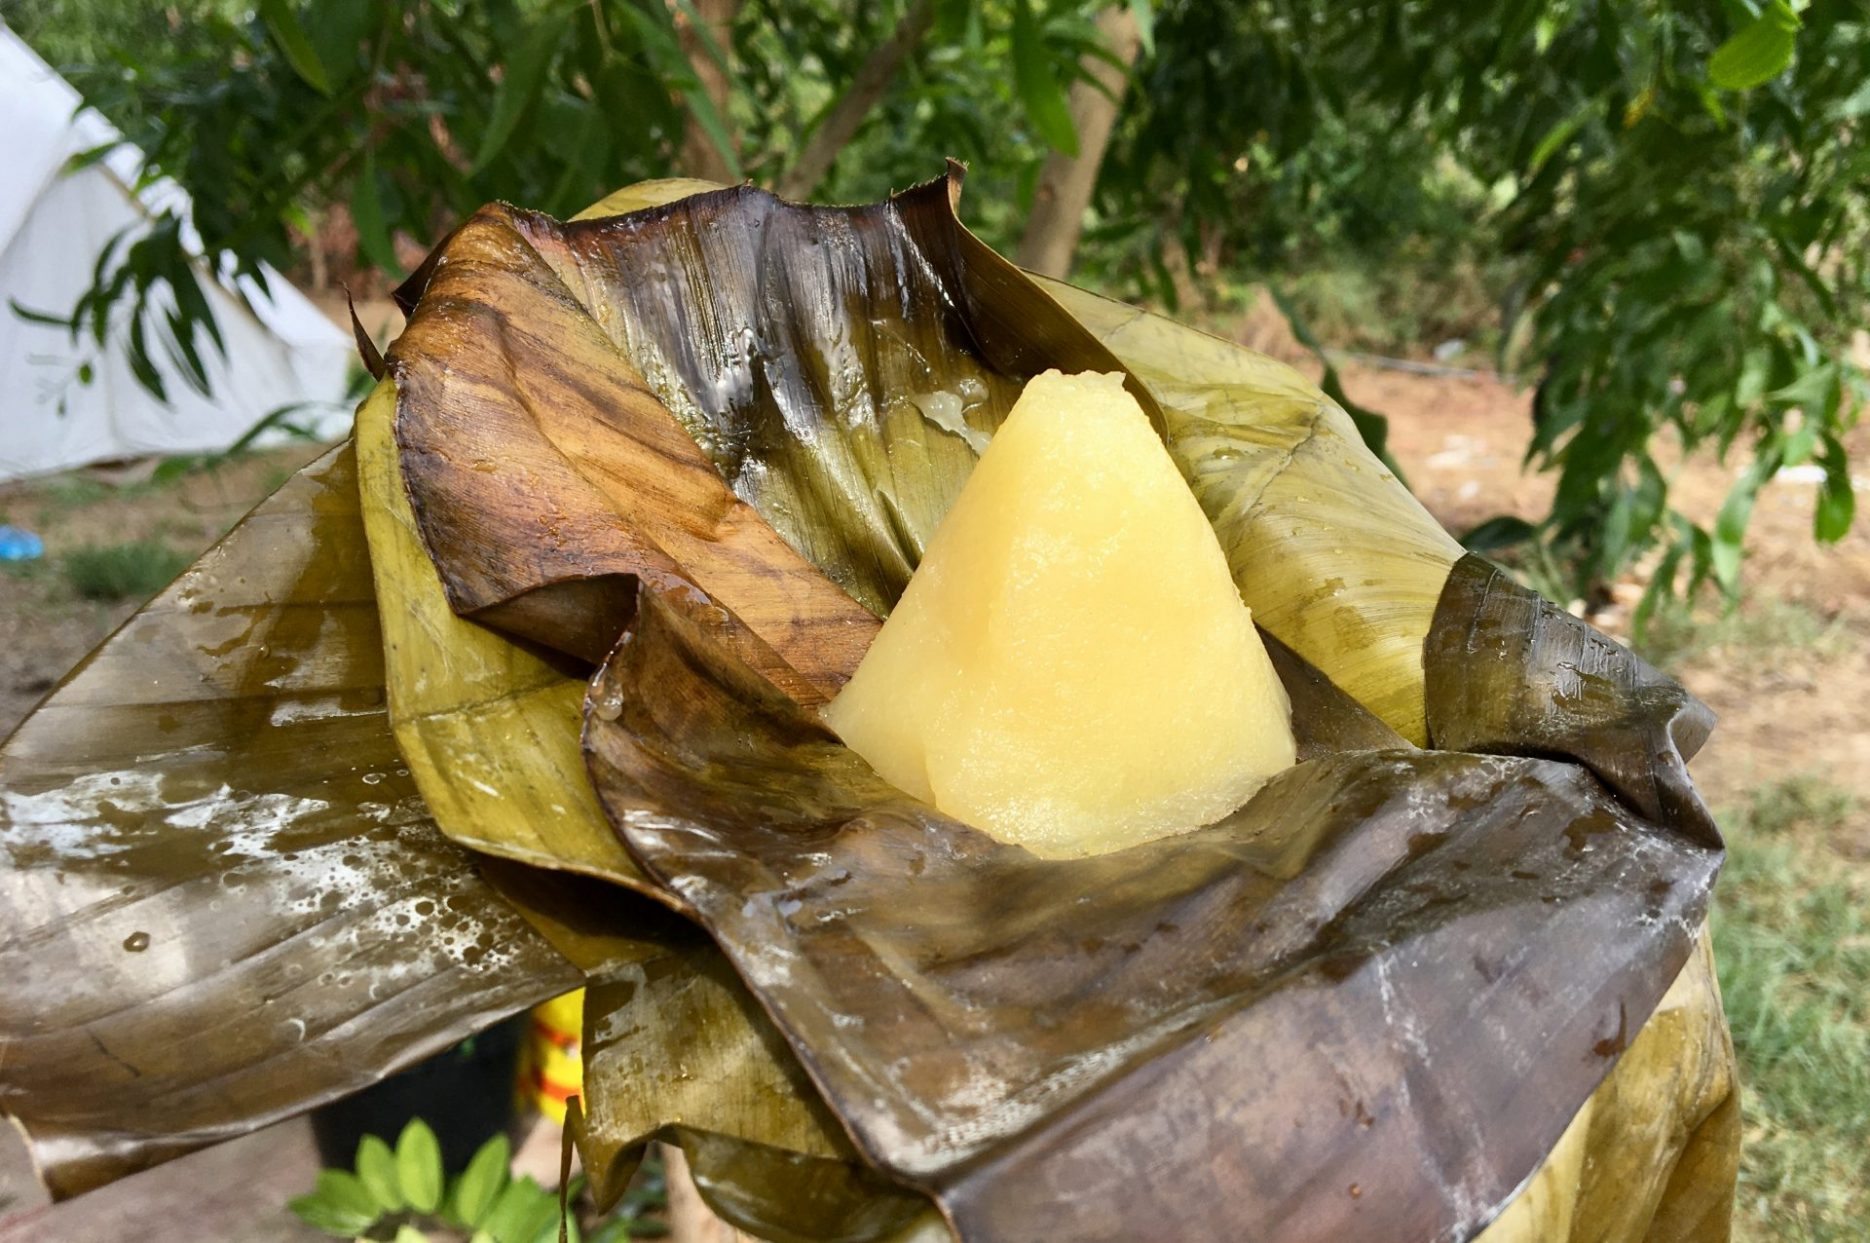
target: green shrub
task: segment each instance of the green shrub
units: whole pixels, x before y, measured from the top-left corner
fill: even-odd
[[[64,577],[73,590],[83,598],[108,602],[147,599],[177,577],[192,562],[189,555],[156,540],[138,540],[109,545],[88,545],[66,553],[60,562]]]

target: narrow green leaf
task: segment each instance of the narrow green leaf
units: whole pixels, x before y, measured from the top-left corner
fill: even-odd
[[[1154,55],[1154,23],[1153,0],[1130,0],[1130,7],[1137,24],[1140,43],[1145,56]]]
[[[739,178],[744,175],[737,151],[724,121],[712,100],[702,88],[696,86],[682,91],[685,102],[724,161],[733,177]]]
[[[743,170],[729,130],[714,102],[702,88],[668,21],[667,9],[656,5],[657,16],[635,5],[622,5],[617,11],[634,30],[640,41],[643,55],[666,82],[675,88],[690,113],[722,157],[733,178],[743,177]]]
[[[366,1135],[360,1143],[356,1156],[355,1167],[358,1178],[383,1212],[394,1212],[404,1207],[407,1202],[400,1185],[396,1160],[387,1143],[377,1135]]]
[[[557,53],[569,24],[566,10],[554,9],[541,14],[537,23],[505,62],[503,75],[495,92],[492,113],[472,168],[474,175],[483,172],[507,145],[521,118],[539,95],[551,63]]]
[[[432,1129],[420,1118],[409,1121],[395,1146],[399,1185],[410,1206],[420,1212],[427,1213],[434,1212],[440,1204],[444,1177],[440,1147]]]
[[[101,161],[118,147],[124,144],[125,140],[121,138],[116,138],[75,153],[66,160],[63,171],[67,175],[80,171]]]
[[[399,277],[404,274],[397,257],[383,202],[374,155],[367,155],[352,195],[351,210],[364,254],[374,266]]]
[[[1720,89],[1739,91],[1753,89],[1777,77],[1790,65],[1796,46],[1796,36],[1801,24],[1798,16],[1784,0],[1773,0],[1753,20],[1716,49],[1708,62],[1709,79]]]
[[[260,0],[259,9],[261,17],[275,43],[298,76],[321,94],[330,96],[331,88],[327,73],[311,41],[288,0]]]
[[[130,328],[127,344],[127,358],[134,377],[145,390],[166,404],[168,400],[164,383],[160,373],[151,360],[148,350],[143,308],[139,306],[130,317]]]
[[[368,1229],[379,1215],[373,1198],[356,1177],[347,1171],[328,1169],[319,1172],[313,1193],[290,1200],[287,1207],[306,1224],[335,1235],[352,1238]]]
[[[73,329],[73,322],[68,318],[26,307],[16,299],[8,298],[9,306],[14,315],[30,323],[65,329]]]
[[[1717,582],[1729,597],[1738,595],[1744,538],[1760,486],[1778,468],[1777,454],[1767,454],[1756,458],[1737,479],[1724,502],[1716,520],[1709,552],[1712,571]]]
[[[1593,98],[1588,100],[1573,112],[1550,128],[1535,147],[1528,161],[1527,172],[1529,176],[1536,175],[1547,162],[1575,136],[1584,123],[1598,111],[1602,104],[1601,98]]]
[[[1826,543],[1836,542],[1848,532],[1854,521],[1855,504],[1854,487],[1850,474],[1848,458],[1843,445],[1836,436],[1827,434],[1824,438],[1824,446],[1819,459],[1825,467],[1826,476],[1818,494],[1814,516],[1814,533],[1817,540]]]
[[[1039,136],[1051,147],[1068,156],[1076,156],[1079,148],[1077,134],[1070,115],[1066,92],[1058,82],[1029,0],[1017,0],[1014,11],[1012,39],[1016,87],[1026,114]]]
[[[1470,551],[1482,554],[1518,546],[1532,539],[1538,531],[1532,523],[1513,515],[1501,515],[1478,524],[1459,537],[1461,544]]]
[[[484,1222],[496,1199],[507,1183],[510,1145],[506,1135],[500,1134],[487,1141],[473,1157],[457,1183],[454,1193],[455,1210],[462,1224],[470,1228],[479,1226]]]

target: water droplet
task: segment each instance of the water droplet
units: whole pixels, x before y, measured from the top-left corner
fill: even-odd
[[[381,773],[371,772],[363,775],[362,780],[365,785],[375,785],[380,783],[384,779]]]
[[[623,707],[623,698],[619,689],[607,688],[592,701],[592,711],[599,719],[609,722],[620,718]]]
[[[145,951],[151,943],[151,937],[147,932],[137,931],[128,936],[122,943],[125,950],[133,953]]]
[[[1360,1185],[1356,1183],[1349,1184],[1348,1193],[1352,1199],[1359,1199],[1362,1193]]]

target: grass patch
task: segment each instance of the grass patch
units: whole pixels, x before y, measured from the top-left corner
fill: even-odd
[[[1862,1241],[1870,1216],[1870,866],[1839,851],[1839,839],[1865,811],[1853,795],[1805,776],[1767,786],[1723,817],[1731,852],[1715,905],[1714,936],[1721,981],[1742,1075],[1745,1136],[1736,1223],[1738,1239],[1796,1243]]]
[[[1822,653],[1836,649],[1845,637],[1841,619],[1828,618],[1801,602],[1756,594],[1736,610],[1710,613],[1675,600],[1658,609],[1645,625],[1636,649],[1656,667],[1671,671],[1720,650],[1763,656],[1784,651],[1810,649]]]
[[[159,541],[140,540],[116,544],[86,546],[65,554],[59,564],[68,585],[82,598],[101,601],[142,600],[153,595],[180,574],[192,561],[190,556]]]

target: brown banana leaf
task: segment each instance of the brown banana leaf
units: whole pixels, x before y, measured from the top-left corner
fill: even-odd
[[[348,446],[302,471],[86,660],[0,749],[0,1104],[23,1126],[46,1185],[62,1197],[346,1094],[578,981],[582,977],[479,878],[471,855],[436,833],[398,752],[385,714],[382,648]]]
[[[568,242],[569,228],[520,214],[477,235],[466,229],[419,276],[461,296],[434,302],[418,318],[433,338],[410,361],[452,403],[456,425],[430,424],[428,440],[410,447],[410,413],[421,405],[404,396],[398,429],[408,461],[427,465],[429,477],[409,480],[416,509],[408,508],[381,434],[389,392],[382,390],[367,411],[374,421],[375,466],[364,469],[373,554],[393,550],[377,567],[386,613],[396,616],[383,635],[390,648],[389,700],[398,740],[412,750],[411,770],[459,802],[444,815],[445,826],[485,850],[630,882],[629,860],[580,826],[528,824],[525,813],[500,822],[498,799],[460,797],[461,778],[476,774],[472,747],[490,747],[481,774],[498,791],[513,776],[532,817],[549,810],[553,784],[538,774],[563,770],[565,727],[552,715],[572,699],[576,666],[500,639],[438,611],[438,600],[451,602],[480,619],[586,660],[599,658],[635,609],[637,579],[666,592],[700,569],[766,628],[757,631],[735,616],[692,618],[679,598],[653,607],[689,626],[682,636],[706,656],[690,680],[747,677],[768,696],[773,682],[803,702],[821,698],[839,682],[859,631],[875,626],[868,609],[854,612],[821,584],[789,581],[810,567],[788,563],[783,584],[765,583],[758,567],[783,561],[791,546],[840,570],[860,598],[866,581],[886,609],[894,575],[919,556],[921,535],[902,513],[916,513],[924,531],[946,505],[930,499],[957,488],[971,460],[974,441],[1004,410],[967,410],[965,378],[976,368],[983,386],[1013,384],[1045,365],[1114,367],[1108,353],[1086,363],[1082,334],[1055,322],[1053,306],[952,222],[952,199],[937,213],[931,192],[909,226],[871,208],[870,233],[836,254],[864,256],[877,267],[821,282],[856,305],[887,276],[886,264],[934,257],[926,284],[951,302],[929,347],[940,351],[929,374],[955,378],[955,385],[912,392],[913,420],[927,442],[966,450],[932,466],[936,454],[909,461],[842,446],[844,426],[825,417],[841,396],[832,372],[777,401],[757,388],[751,400],[732,390],[736,359],[690,358],[688,368],[654,366],[656,345],[680,353],[686,329],[650,307],[636,316],[651,329],[633,335],[606,265],[631,249],[638,276],[689,281],[681,305],[702,314],[733,313],[764,350],[800,329],[783,314],[744,312],[688,268],[653,253],[667,235],[694,252],[757,257],[763,273],[815,279],[809,261],[787,263],[789,251],[718,236],[750,218],[838,235],[853,214],[821,210],[805,221],[744,190],[731,213],[696,204],[664,213],[661,223],[636,235],[621,227],[594,228]],[[1395,735],[1346,701],[1320,667],[1417,740],[1422,737],[1422,651],[1412,626],[1425,633],[1453,548],[1393,479],[1366,470],[1374,467],[1321,399],[1267,370],[1247,353],[1152,317],[1140,317],[1074,291],[1053,291],[1124,359],[1204,504],[1223,536],[1244,591],[1264,622],[1278,618],[1299,654],[1273,649],[1299,706],[1306,755],[1324,766],[1350,762],[1339,751],[1397,747]],[[872,1238],[893,1228],[914,1197],[886,1191],[849,1161],[849,1144],[810,1094],[799,1094],[801,1070],[781,1047],[759,1006],[722,971],[719,958],[630,895],[521,868],[488,864],[487,876],[526,916],[533,931],[514,920],[514,940],[549,965],[554,990],[577,976],[573,964],[614,982],[638,973],[686,996],[709,980],[731,986],[716,991],[707,1030],[715,1065],[739,1060],[741,1081],[788,1094],[790,1113],[753,1092],[727,1093],[722,1101],[684,1106],[679,1081],[659,1085],[614,1072],[593,1077],[594,1115],[611,1128],[593,1134],[612,1151],[608,1175],[613,1181],[645,1127],[684,1144],[694,1156],[705,1192],[732,1217],[775,1236]],[[608,357],[589,334],[561,333],[573,345],[544,380],[520,372],[538,362],[549,314],[518,314],[505,302],[509,295],[558,303],[549,313],[584,314],[612,344]],[[1333,547],[1330,525],[1316,522],[1319,488],[1379,513],[1382,530],[1359,533],[1381,551],[1363,569],[1349,539]],[[523,436],[534,415],[545,428],[516,453],[451,459],[501,443],[499,435],[471,436],[484,386],[508,383],[505,432]],[[1032,1158],[1020,1145],[1041,1131],[1057,1134],[1057,1110],[983,1158],[962,1182],[981,1203],[993,1204],[981,1187],[1006,1189],[1002,1163]],[[1257,838],[1234,858],[1291,867],[1314,849],[1336,860],[1339,838],[1328,833],[1315,842],[1301,829],[1297,839]],[[420,529],[434,548],[436,524],[460,537],[456,580],[425,565],[410,534]],[[673,466],[669,492],[642,488],[645,479],[604,460],[620,448]],[[1666,966],[1666,954],[1654,961],[1624,963],[1618,980],[1593,979],[1598,992],[1640,997],[1652,974]],[[821,530],[842,487],[882,498],[845,532]],[[1690,1143],[1677,1170],[1721,1170],[1719,1137]],[[626,1004],[601,983],[593,1023],[610,1022],[618,1013],[656,1014],[645,1000]],[[352,1082],[367,1081],[374,1054],[400,1055],[393,1039],[350,1048]],[[656,1058],[679,1034],[667,1025],[636,1038],[637,1063]],[[1116,1083],[1146,1077],[1141,1070],[1083,1086],[1079,1110],[1110,1099]],[[616,202],[633,208],[687,190],[684,184],[627,190]],[[733,464],[735,499],[695,469],[698,460]],[[1375,880],[1376,892],[1413,894],[1396,871],[1420,883],[1407,860]],[[899,376],[906,367],[885,334],[858,358],[859,369],[895,357]],[[778,526],[787,548],[760,534],[742,506],[750,502]],[[815,787],[809,797],[784,809],[797,822],[827,813]],[[460,378],[453,369],[489,355],[519,369],[505,379],[485,365]],[[1676,900],[1684,922],[1699,900],[1694,875],[1683,875]],[[1664,1206],[1686,1203],[1693,1178],[1680,1172],[1665,1191]],[[799,1187],[804,1178],[816,1190],[798,1205],[774,1204],[773,1191]],[[500,247],[519,235],[557,282],[542,279],[526,255]],[[1214,1009],[1212,1031],[1240,1031],[1230,1000]],[[686,399],[690,384],[711,376],[721,384],[711,402]],[[1573,720],[1569,738],[1587,750],[1600,722]],[[467,550],[475,539],[493,539],[498,556],[476,565]],[[1187,1050],[1178,1045],[1159,1061],[1173,1073],[1189,1073]],[[626,705],[608,691],[597,698],[599,722]],[[1425,914],[1426,933],[1405,922],[1417,949],[1442,928]],[[251,655],[235,645],[209,654],[237,666]],[[519,741],[560,758],[555,769],[537,756],[517,754]],[[816,436],[817,453],[801,453],[791,427]],[[669,431],[674,416],[695,425],[687,443]],[[1703,1195],[1701,1221],[1720,1215],[1722,1200]],[[1593,766],[1615,767],[1615,747],[1598,747]],[[732,790],[714,796],[765,799],[776,791]],[[876,433],[858,419],[853,442],[868,445]],[[1350,987],[1330,978],[1327,991],[1352,990],[1363,968],[1349,971]],[[710,435],[708,418],[724,419],[734,435]],[[193,924],[184,933],[199,943],[218,933]],[[820,623],[825,608],[843,609],[841,626]],[[1497,750],[1534,748],[1476,734]],[[623,814],[654,819],[658,811],[631,803]],[[1530,989],[1537,962],[1509,981]],[[1593,1050],[1593,1065],[1632,1062]],[[1439,758],[1404,751],[1411,764],[1440,764]],[[1380,964],[1402,950],[1385,944],[1371,958]],[[911,243],[907,247],[876,244],[894,231]],[[689,899],[665,888],[662,898],[684,909]],[[801,502],[822,521],[795,521]],[[1342,912],[1327,930],[1336,936],[1351,919]],[[1306,633],[1309,618],[1338,638]],[[1592,893],[1577,898],[1627,899],[1628,893]],[[1576,774],[1560,765],[1537,763],[1525,767]],[[668,1125],[687,1118],[723,1129]],[[35,998],[16,1013],[35,1015],[43,999]],[[837,348],[828,347],[804,358],[837,358]],[[441,674],[426,683],[420,675],[427,662]],[[1545,1112],[1562,1123],[1566,1114],[1549,1101]],[[327,1090],[320,1079],[299,1107]],[[143,830],[168,833],[174,825],[153,826],[145,817]],[[1346,840],[1368,829],[1336,827]],[[705,749],[676,758],[703,763]],[[784,469],[780,483],[770,484],[775,461]],[[1472,915],[1441,913],[1452,926]],[[816,784],[822,774],[802,770],[801,779]],[[185,1114],[168,1120],[182,1128],[193,1124]],[[634,643],[658,623],[649,616]],[[1249,884],[1233,898],[1250,904]],[[1465,855],[1444,870],[1461,873]],[[1587,833],[1586,856],[1600,849]],[[1238,544],[1257,540],[1264,547],[1244,550]],[[1618,1082],[1615,1076],[1599,1089],[1600,1097]],[[213,960],[197,953],[190,968]],[[1671,944],[1666,929],[1652,944]],[[426,828],[428,842],[449,850]],[[1302,608],[1285,597],[1308,596]],[[1725,1105],[1711,1117],[1733,1117]],[[1712,1119],[1695,1133],[1715,1132]],[[886,307],[882,327],[895,327]],[[475,638],[492,640],[474,653]],[[11,795],[13,769],[3,771]],[[251,1116],[235,1130],[265,1119]],[[792,724],[815,729],[803,716]]]
[[[735,658],[731,616],[688,597],[645,595],[630,633],[593,687],[593,701],[623,707],[587,717],[586,734],[598,794],[646,870],[692,905],[769,1011],[868,1159],[903,1183],[934,1193],[964,1239],[1130,1238],[1172,1220],[1182,1239],[1265,1239],[1466,1237],[1496,1213],[1555,1143],[1687,959],[1719,852],[1640,820],[1579,767],[1550,761],[1407,750],[1338,753],[1293,768],[1222,824],[1132,850],[1075,862],[1040,861],[943,817],[886,785],[792,701]]]
[[[1611,1074],[1585,1104],[1528,1185],[1478,1239],[1486,1243],[1726,1243],[1741,1139],[1732,1050],[1714,971],[1710,940],[1704,929],[1692,957]]]
[[[653,389],[658,402],[633,405],[567,396],[570,404],[625,411],[619,422],[650,422],[671,415],[685,427],[745,502],[753,504],[785,535],[790,547],[804,553],[877,613],[885,611],[920,550],[918,531],[930,529],[958,484],[949,477],[967,470],[978,434],[998,421],[991,401],[978,424],[953,419],[954,407],[917,398],[986,391],[997,381],[1019,381],[1045,364],[1080,368],[1077,336],[1038,313],[1000,317],[996,333],[981,330],[983,302],[1042,306],[1019,281],[984,260],[955,266],[949,256],[968,253],[970,241],[953,221],[951,194],[941,204],[926,186],[889,206],[912,205],[897,217],[876,208],[841,212],[789,208],[751,190],[706,195],[624,220],[599,221],[584,229],[537,220],[478,222],[504,231],[503,268],[483,274],[492,241],[451,242],[432,269],[428,290],[449,271],[459,245],[466,268],[444,298],[417,309],[414,325],[431,316],[459,327],[459,340],[439,336],[408,356],[411,364],[447,373],[463,347],[498,354],[514,395],[462,392],[450,414],[468,425],[474,403],[495,400],[538,411],[539,351],[524,341],[524,327],[576,305],[615,349],[579,346],[549,366],[576,373],[591,392],[608,391],[588,373],[608,367],[628,390]],[[1053,293],[1120,357],[1153,400],[1151,407],[1224,543],[1244,594],[1268,628],[1403,732],[1421,741],[1427,734],[1422,645],[1458,549],[1358,443],[1349,421],[1300,379],[1233,346],[1072,291],[1054,288]],[[1591,1056],[1542,1071],[1563,1085],[1539,1107],[1488,1116],[1509,1135],[1493,1153],[1443,1151],[1438,1157],[1463,1169],[1414,1173],[1417,1201],[1431,1182],[1429,1215],[1439,1211],[1463,1230],[1479,1225],[1543,1156],[1682,962],[1718,854],[1639,821],[1630,809],[1612,804],[1581,770],[1547,762],[1526,765],[1401,752],[1413,777],[1372,778],[1359,767],[1375,760],[1316,760],[1330,776],[1307,779],[1367,791],[1372,784],[1415,788],[1416,797],[1431,804],[1459,786],[1454,802],[1475,796],[1461,781],[1517,788],[1529,820],[1541,816],[1551,831],[1525,857],[1567,849],[1616,874],[1588,880],[1573,866],[1574,891],[1538,893],[1532,868],[1509,869],[1492,915],[1510,909],[1532,946],[1515,982],[1523,994],[1555,985],[1538,972],[1576,972],[1570,998],[1592,997],[1564,1016],[1519,1017],[1537,1030],[1533,1043],[1574,1037],[1592,1005],[1616,995],[1619,1028],[1590,1040]],[[743,619],[739,599],[716,599],[725,612],[696,615],[707,604],[699,591],[687,603],[665,596],[672,579],[695,581],[681,555],[641,577],[657,590],[659,617],[647,618],[616,659],[623,662],[648,633],[682,654],[636,684],[607,670],[587,723],[607,804],[639,856],[658,869],[638,831],[669,834],[670,807],[706,810],[682,829],[728,836],[762,882],[787,877],[781,861],[732,836],[751,832],[749,817],[772,837],[784,839],[771,820],[809,837],[847,834],[827,827],[826,816],[855,815],[866,830],[875,829],[869,798],[889,795],[887,788],[831,799],[818,786],[835,783],[806,763],[810,794],[762,769],[758,780],[746,779],[708,747],[742,747],[685,718],[682,727],[700,730],[706,746],[683,733],[676,758],[656,753],[670,767],[652,799],[638,786],[644,775],[598,743],[623,731],[625,752],[639,741],[624,724],[636,712],[680,716],[689,710],[669,705],[667,687],[714,676],[731,689],[720,697],[712,729],[726,731],[733,697],[771,696],[770,717],[789,707],[796,716],[776,729],[788,746],[803,746],[792,733],[811,725],[773,686],[809,703],[840,679],[834,658],[808,640],[809,660],[792,657],[794,614]],[[968,1200],[954,1189],[965,1186],[987,1213],[1018,1210],[995,1202],[983,1170],[1012,1159],[1006,1152],[1034,1142],[1044,1151],[1024,1157],[1051,1168],[1059,1155],[1018,1126],[930,1155],[901,1151],[917,1093],[903,1093],[894,1114],[850,1085],[842,1096],[819,1059],[830,1059],[846,1070],[863,1062],[838,1043],[864,1041],[828,1025],[806,1032],[755,972],[752,962],[774,943],[732,923],[724,894],[751,880],[742,872],[731,883],[705,875],[708,867],[732,869],[735,850],[712,841],[694,875],[682,870],[692,860],[675,851],[656,874],[669,886],[671,903],[685,907],[710,891],[723,910],[700,912],[776,1017],[871,1159],[910,1183],[944,1193],[952,1212]],[[918,321],[935,345],[917,353],[938,363],[922,373],[942,383],[904,395],[901,365],[892,368],[890,334],[869,330],[844,308],[867,301],[851,292],[873,290],[876,266],[904,255],[915,280],[934,281],[943,304]],[[1565,936],[1538,936],[1559,916],[1536,907],[1638,900],[1655,931],[1611,944],[1573,926]],[[913,957],[889,936],[916,938],[900,926],[904,910],[922,908],[904,892],[893,905],[873,893],[882,930],[866,925],[860,941],[882,945],[875,956],[900,970]],[[1466,892],[1443,891],[1425,909],[1458,908],[1434,918],[1423,915],[1423,938],[1471,936]],[[1331,843],[1383,832],[1327,800],[1309,827]],[[1612,885],[1630,880],[1629,860],[1604,858],[1591,830],[1608,822],[1613,854],[1649,854],[1655,892],[1639,895]],[[1386,731],[1357,729],[1342,736],[1302,713],[1316,735],[1310,751],[1394,745]],[[1234,985],[1292,965],[1286,957],[1255,958],[1252,946],[1230,945]],[[1359,862],[1374,869],[1367,881],[1379,893],[1412,892],[1397,876],[1411,871],[1408,859],[1384,861],[1380,852]],[[423,479],[405,433],[404,445],[420,513],[425,488],[444,496],[475,484],[437,471]],[[1340,930],[1364,910],[1361,905],[1310,912],[1292,934],[1317,934],[1320,922]],[[928,442],[930,425],[950,434],[948,460],[925,452],[892,458],[889,443]],[[435,421],[422,396],[405,391],[398,428]],[[925,1054],[953,1078],[954,1050],[904,1049],[884,1043],[906,1065]],[[1211,1004],[1228,1014],[1267,1016],[1211,982]],[[1441,807],[1450,831],[1483,832],[1468,822],[1491,819],[1459,805]],[[1052,1099],[1026,1117],[1032,1132],[1050,1134],[1063,1107]],[[1301,940],[1282,952],[1336,960],[1330,944]],[[815,661],[820,672],[809,693],[797,693],[798,665]],[[449,557],[472,561],[470,544],[443,547],[429,539],[447,571]],[[849,359],[858,344],[882,358],[859,357],[855,380],[834,364]],[[1299,834],[1288,853],[1301,859],[1315,844],[1302,828],[1280,827]],[[924,499],[916,523],[902,520],[904,497]],[[1445,882],[1458,891],[1458,875],[1472,862],[1450,859]],[[1278,885],[1272,891],[1233,896],[1235,903],[1273,902]],[[458,305],[471,302],[482,322],[464,328]],[[1487,1097],[1475,1083],[1456,1084],[1450,1090],[1472,1089],[1471,1109]],[[965,1179],[944,1185],[942,1176],[972,1160]],[[521,271],[510,258],[527,249],[538,262]],[[720,788],[677,793],[682,780],[700,784],[704,780]],[[892,1151],[865,1128],[879,1126],[898,1147]],[[1257,843],[1281,839],[1258,824],[1251,835]],[[927,823],[891,812],[884,827],[904,818],[927,833]],[[840,765],[814,752],[841,779],[853,779]],[[848,983],[833,971],[817,979],[820,986]],[[831,292],[810,299],[795,296],[800,286]],[[792,998],[804,1014],[824,1000]],[[541,579],[520,584],[522,592],[550,589]],[[1510,739],[1488,740],[1491,749],[1517,750]],[[843,929],[851,913],[834,906],[835,924]],[[884,994],[888,971],[879,968],[873,985]],[[563,638],[543,630],[536,636],[569,648]],[[830,265],[812,256],[820,246],[835,258]],[[1337,690],[1313,668],[1313,685]],[[656,686],[657,701],[630,698]],[[1512,1083],[1539,1081],[1521,1068]],[[1149,1077],[1140,1071],[1114,1080],[1129,1083]],[[617,515],[624,511],[614,491],[607,495]],[[1484,779],[1457,765],[1457,761],[1490,774]],[[577,341],[576,333],[554,332],[551,338]],[[1355,991],[1340,980],[1327,993]],[[1429,998],[1423,1006],[1451,1005],[1446,998]],[[811,573],[789,562],[787,576]],[[1086,1036],[1094,1048],[1110,1032]],[[888,504],[847,499],[888,497]],[[632,538],[643,537],[625,514]],[[1247,1019],[1230,1018],[1244,1032]]]
[[[1428,727],[1436,747],[1520,755],[1570,755],[1588,765],[1612,789],[1650,819],[1714,845],[1721,843],[1718,831],[1686,768],[1713,729],[1714,715],[1682,687],[1619,644],[1521,585],[1479,557],[1466,557],[1448,577],[1424,659],[1463,674],[1431,682],[1426,697]]]
[[[692,583],[744,620],[742,656],[802,703],[827,700],[854,668],[975,460],[978,443],[1003,419],[1025,380],[1046,366],[1119,371],[1112,355],[1022,275],[960,227],[952,209],[959,179],[951,176],[867,209],[795,208],[749,186],[696,196],[628,216],[564,223],[506,207],[484,208],[437,252],[407,330],[388,354],[399,395],[397,433],[418,524],[457,612],[581,655],[601,655],[628,616],[627,604],[592,609],[588,593],[631,576]],[[581,592],[576,609],[556,604],[563,592]]]
[[[638,889],[647,883],[605,820],[583,771],[578,726],[588,673],[560,654],[531,647],[455,615],[418,535],[393,437],[394,385],[386,378],[359,407],[354,434],[366,534],[381,618],[390,719],[402,754],[433,819],[455,841],[494,856],[596,876]]]

